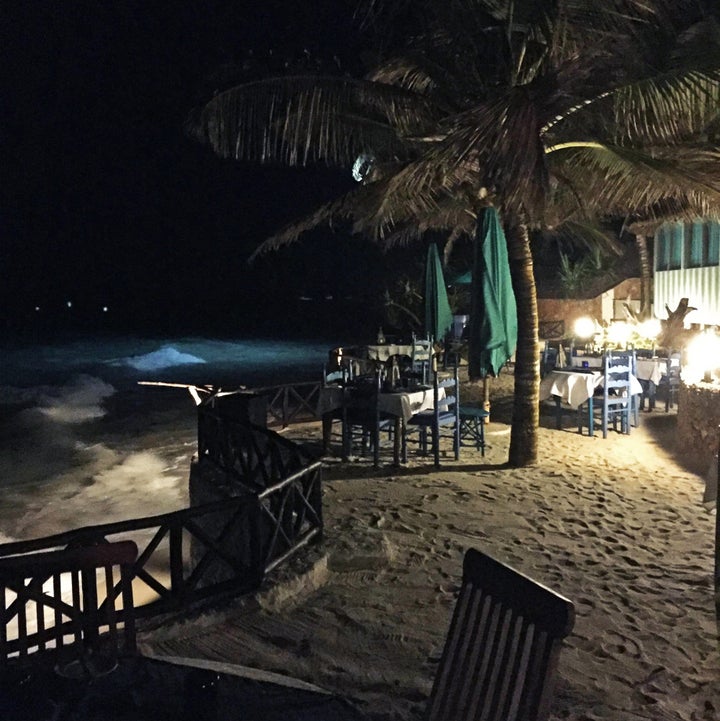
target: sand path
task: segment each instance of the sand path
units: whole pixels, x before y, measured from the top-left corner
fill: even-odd
[[[702,505],[704,479],[681,468],[673,454],[674,416],[658,412],[643,415],[641,426],[626,437],[612,432],[607,440],[552,428],[552,416],[544,416],[540,434],[540,458],[537,467],[522,470],[503,468],[510,436],[503,424],[494,424],[486,457],[464,448],[460,463],[445,457],[441,471],[414,461],[409,468],[375,470],[366,463],[328,462],[324,484],[325,542],[313,552],[313,566],[298,581],[269,579],[268,589],[255,598],[143,636],[144,652],[227,660],[292,675],[353,697],[375,719],[419,719],[430,686],[458,589],[463,551],[473,545],[514,566],[576,602],[577,622],[562,652],[552,718],[576,721],[658,719],[707,720],[720,718],[720,658],[713,589],[714,512]]]

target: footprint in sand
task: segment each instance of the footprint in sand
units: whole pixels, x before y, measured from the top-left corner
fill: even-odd
[[[601,648],[608,656],[613,658],[619,655],[629,656],[633,658],[643,658],[643,650],[640,642],[615,631],[609,631],[601,641]]]
[[[588,615],[595,610],[596,606],[596,602],[592,599],[587,597],[579,597],[575,599],[576,613],[580,616],[584,616]]]

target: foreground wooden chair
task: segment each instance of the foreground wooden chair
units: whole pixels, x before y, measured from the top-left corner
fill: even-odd
[[[0,558],[0,668],[46,662],[73,669],[79,674],[98,675],[114,666],[120,654],[134,654],[136,649],[133,598],[131,583],[133,566],[139,550],[132,540],[101,545],[19,555]]]
[[[494,721],[544,721],[548,716],[561,642],[571,631],[574,621],[574,606],[570,601],[508,566],[477,550],[471,549],[465,554],[462,586],[426,712],[426,721],[468,721],[473,718]]]

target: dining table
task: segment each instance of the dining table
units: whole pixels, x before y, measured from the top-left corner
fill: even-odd
[[[651,382],[657,386],[662,378],[666,373],[667,367],[667,359],[663,358],[637,358],[636,363],[636,375],[639,380],[643,380]]]
[[[590,436],[594,436],[594,396],[595,390],[603,385],[604,376],[601,371],[590,368],[577,368],[572,367],[564,369],[556,369],[547,373],[541,381],[539,390],[540,400],[554,399],[556,407],[556,428],[561,429],[562,405],[579,410],[583,404],[587,402],[587,413],[588,431]],[[643,388],[636,376],[631,373],[630,378],[630,385],[631,395],[643,394]],[[582,415],[578,416],[578,432],[582,433]]]
[[[432,385],[416,385],[408,387],[400,386],[382,390],[377,395],[378,411],[385,417],[390,416],[395,420],[394,439],[394,463],[399,466],[401,451],[401,441],[405,424],[417,413],[434,408],[434,393]],[[316,414],[322,418],[324,452],[328,451],[330,443],[332,422],[348,401],[348,394],[353,386],[341,384],[329,384],[319,390]],[[443,399],[445,395],[444,388],[438,388],[438,399]]]
[[[134,655],[121,658],[111,671],[96,676],[78,677],[63,675],[50,666],[41,664],[27,668],[6,667],[0,670],[0,718],[4,721],[330,721],[363,721],[366,717],[351,701],[301,680],[232,664],[198,659],[159,658]]]
[[[406,356],[411,358],[413,353],[413,346],[408,344],[384,343],[386,344],[374,344],[365,346],[365,351],[368,359],[378,361],[385,362],[394,356]]]

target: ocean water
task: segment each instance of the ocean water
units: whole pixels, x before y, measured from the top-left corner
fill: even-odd
[[[141,385],[140,381],[176,384],[210,385],[224,388],[251,387],[318,379],[332,342],[188,337],[137,338],[130,336],[67,339],[44,343],[4,343],[0,349],[0,542],[43,536],[82,526],[171,511],[187,505],[187,486],[191,459],[196,449],[196,405],[186,388],[163,385]]]

